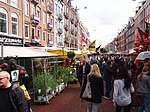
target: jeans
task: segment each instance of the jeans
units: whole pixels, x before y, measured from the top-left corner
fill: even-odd
[[[150,112],[150,93],[143,93],[145,102],[144,101],[144,105],[139,107],[138,108],[137,112]]]
[[[120,106],[116,104],[116,112],[121,112],[122,108],[124,108],[124,112],[130,112],[131,108],[131,104],[124,106]]]
[[[108,98],[110,97],[110,93],[112,89],[112,86],[111,81],[105,81],[106,83],[106,88],[105,97],[109,97]]]
[[[87,102],[87,112],[98,112],[98,108],[99,104],[97,103]]]

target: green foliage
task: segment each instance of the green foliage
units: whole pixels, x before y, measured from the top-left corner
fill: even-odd
[[[76,84],[78,80],[78,79],[74,77],[70,77],[69,81],[67,82],[70,84]]]
[[[46,94],[48,89],[50,90],[54,90],[58,84],[59,85],[61,83],[65,83],[65,84],[69,83],[72,84],[77,83],[76,72],[74,68],[59,66],[58,66],[57,70],[55,72],[51,72],[47,73],[46,77],[45,75],[45,81],[44,78],[44,74],[42,74],[40,73],[35,76],[33,82],[35,89],[36,93],[38,93],[38,90],[41,89],[41,94]]]
[[[100,52],[103,53],[107,53],[108,52],[106,48],[100,48]]]
[[[71,59],[75,57],[75,53],[73,51],[70,51],[67,53],[67,57]]]
[[[45,94],[47,87],[44,83],[44,74],[40,74],[36,76],[35,75],[33,82],[33,84],[35,88],[35,89],[37,93],[39,89],[41,89],[41,93]]]

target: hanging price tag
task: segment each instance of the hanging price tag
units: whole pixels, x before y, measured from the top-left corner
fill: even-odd
[[[12,82],[15,82],[19,80],[19,70],[14,70],[10,72],[12,73],[11,74]]]

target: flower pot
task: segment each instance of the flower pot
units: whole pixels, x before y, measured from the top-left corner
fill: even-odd
[[[37,96],[37,100],[40,101],[42,100],[42,96]]]

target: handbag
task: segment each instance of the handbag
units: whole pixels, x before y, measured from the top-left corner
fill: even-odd
[[[144,103],[144,98],[143,94],[136,92],[134,93],[133,93],[131,97],[132,99],[132,107],[138,107],[143,105]]]
[[[87,75],[87,81],[85,89],[82,95],[82,98],[88,99],[91,98],[91,88],[89,80],[89,75]]]

